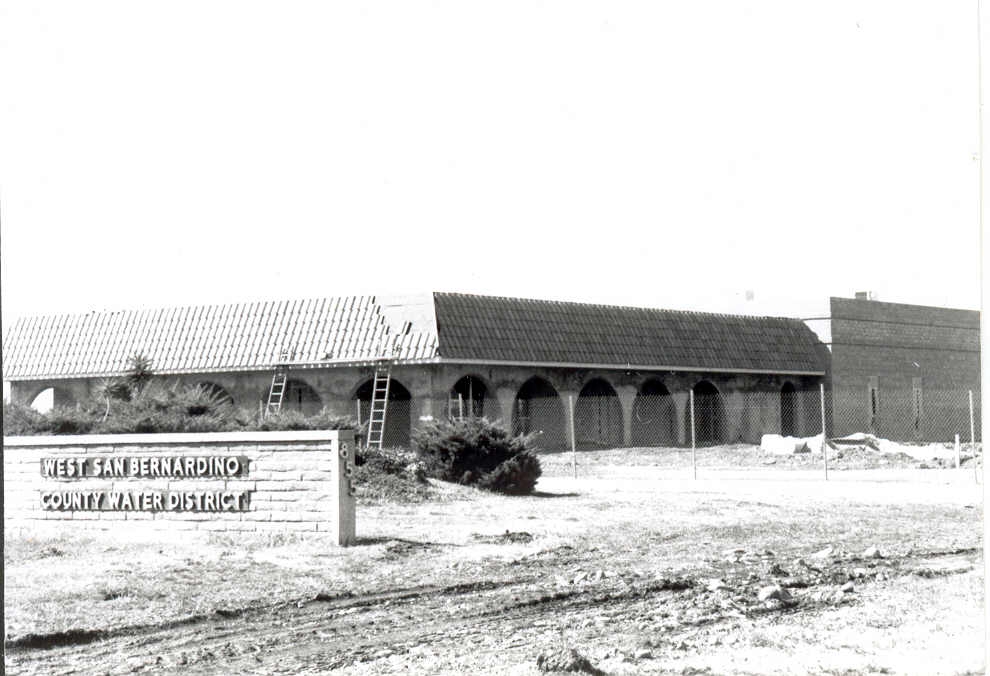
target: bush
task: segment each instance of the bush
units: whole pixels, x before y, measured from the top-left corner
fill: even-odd
[[[189,386],[176,383],[169,385],[158,381],[144,382],[138,387],[118,390],[129,394],[126,398],[111,395],[118,383],[107,381],[92,401],[73,407],[57,407],[46,414],[41,414],[25,404],[3,404],[3,435],[170,433],[196,433],[238,431],[267,431],[352,429],[356,426],[350,418],[331,415],[325,411],[309,417],[294,411],[286,411],[258,420],[256,411],[238,411],[222,396],[198,386]]]
[[[517,495],[531,493],[541,473],[540,463],[533,452],[532,435],[513,436],[501,425],[482,418],[473,418],[460,421],[436,421],[428,423],[413,433],[412,443],[423,464],[426,475],[441,480],[476,486],[498,492]]]
[[[3,407],[3,434],[7,436],[26,436],[50,433],[50,428],[45,416],[25,404],[4,402]]]
[[[530,452],[523,452],[505,461],[499,465],[491,472],[480,479],[477,484],[480,488],[510,495],[526,495],[531,494],[542,471],[538,458]]]
[[[357,497],[363,502],[420,502],[430,497],[430,490],[424,474],[418,464],[414,453],[400,449],[383,449],[363,448],[358,450],[355,460],[354,484],[357,491]]]
[[[89,434],[96,426],[99,419],[91,408],[56,406],[47,414],[43,416],[47,424],[47,429],[40,433],[60,435]]]
[[[197,386],[184,386],[177,384],[167,386],[160,383],[145,384],[140,390],[134,389],[132,399],[116,402],[105,420],[101,420],[95,429],[100,433],[160,433],[236,431],[241,427],[233,416],[229,406],[223,399],[210,394]]]
[[[258,424],[249,426],[253,429],[264,431],[317,430],[327,430],[352,429],[356,427],[356,423],[350,418],[346,416],[333,416],[325,409],[315,415],[307,416],[297,411],[285,410],[266,416]]]

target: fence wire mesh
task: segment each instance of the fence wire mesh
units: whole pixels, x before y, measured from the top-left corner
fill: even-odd
[[[695,394],[683,393],[638,395],[630,401],[613,396],[580,396],[573,399],[573,425],[574,447],[585,450],[624,447],[683,447],[741,443],[759,444],[764,433],[807,438],[822,434],[823,412],[826,434],[830,439],[860,432],[900,442],[952,442],[957,433],[964,444],[971,440],[980,441],[979,393],[973,392],[972,419],[970,413],[970,391],[886,391],[874,398],[869,392],[825,394],[824,403],[819,389],[810,390],[768,391]],[[434,411],[447,418],[485,417],[502,420],[516,434],[535,434],[537,447],[550,451],[571,448],[571,400],[558,396],[515,398],[510,421],[496,399],[488,396],[469,401],[463,398],[434,401]]]

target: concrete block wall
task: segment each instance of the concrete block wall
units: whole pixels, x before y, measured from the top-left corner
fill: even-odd
[[[979,313],[974,311],[862,300],[831,298],[830,397],[831,401],[830,434],[839,436],[855,432],[870,432],[898,440],[927,439],[947,440],[960,419],[965,421],[962,427],[968,432],[968,391],[973,390],[978,401],[980,389]],[[920,382],[925,417],[916,427],[914,418],[913,387]],[[872,421],[869,392],[871,378],[875,378],[879,395],[879,415]]]
[[[353,432],[331,431],[64,436],[60,437],[4,437],[4,520],[7,531],[43,532],[89,530],[259,532],[306,532],[323,534],[339,545],[351,544],[356,534],[353,489],[350,478],[353,471]],[[44,458],[63,458],[90,463],[113,458],[239,458],[247,469],[233,476],[171,477],[54,477],[41,475]],[[243,511],[138,510],[74,509],[44,509],[41,494],[88,493],[157,493],[164,492],[201,494],[210,492],[247,493]]]

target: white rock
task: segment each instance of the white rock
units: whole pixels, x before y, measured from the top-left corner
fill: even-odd
[[[766,434],[762,436],[760,446],[763,451],[775,455],[791,455],[797,453],[804,453],[810,450],[803,439],[792,437],[785,437],[775,434]]]
[[[854,591],[854,584],[850,581],[841,586],[840,591],[844,593],[850,593]]]
[[[707,585],[707,589],[712,592],[729,589],[729,587],[723,580],[719,579],[713,579],[708,581]]]
[[[791,599],[790,593],[784,588],[778,585],[772,585],[760,589],[758,593],[758,599],[761,601],[773,600],[786,601]]]
[[[834,548],[830,546],[824,549],[814,553],[810,555],[811,558],[820,559],[824,559],[828,558],[832,556],[834,552]]]
[[[878,547],[874,545],[869,547],[861,554],[862,558],[884,558]]]

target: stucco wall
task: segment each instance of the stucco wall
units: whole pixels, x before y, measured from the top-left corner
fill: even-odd
[[[391,406],[387,419],[386,441],[393,440],[400,445],[407,444],[411,431],[424,419],[446,416],[451,390],[459,379],[473,375],[487,390],[484,415],[510,423],[518,416],[517,398],[523,385],[533,377],[545,380],[556,391],[564,417],[571,396],[577,406],[583,389],[593,380],[605,381],[618,398],[621,427],[614,433],[615,445],[629,445],[636,442],[634,416],[640,392],[647,381],[660,382],[670,392],[671,438],[664,445],[690,445],[689,391],[703,380],[715,385],[723,399],[725,419],[724,442],[758,442],[764,432],[780,432],[780,389],[789,382],[799,391],[808,391],[814,396],[802,397],[795,417],[796,433],[809,435],[820,432],[817,393],[820,377],[778,375],[631,371],[623,369],[592,369],[438,363],[394,366],[391,377],[411,394],[411,401]],[[320,396],[320,404],[337,415],[357,416],[355,392],[374,376],[371,366],[292,370],[289,377],[307,384]],[[267,397],[272,373],[258,372],[162,376],[188,383],[213,383],[227,390],[238,406],[255,412]],[[86,385],[77,381],[13,383],[22,401],[49,386],[85,393]],[[566,416],[556,425],[566,430]],[[363,408],[362,419],[367,419],[367,407]],[[551,446],[563,444],[550,440]]]

